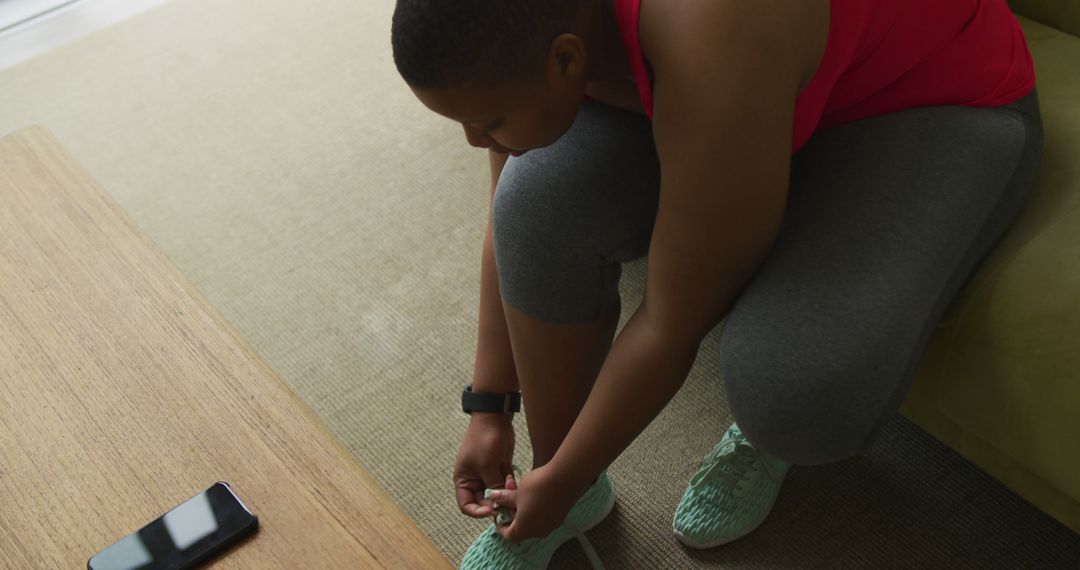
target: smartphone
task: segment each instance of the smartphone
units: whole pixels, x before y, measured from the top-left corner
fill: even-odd
[[[174,508],[139,530],[125,537],[91,557],[87,564],[88,570],[178,570],[192,568],[206,561],[230,544],[255,531],[258,526],[257,517],[241,502],[226,482],[219,482]]]

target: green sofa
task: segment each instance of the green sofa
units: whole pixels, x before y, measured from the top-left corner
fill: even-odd
[[[1013,227],[962,289],[935,332],[901,413],[1045,512],[1080,534],[1080,0],[1011,0],[1010,5],[1021,19],[1034,59],[1045,127],[1045,154],[1033,194]]]

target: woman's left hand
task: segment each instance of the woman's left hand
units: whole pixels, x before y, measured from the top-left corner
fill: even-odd
[[[496,525],[497,530],[506,540],[515,543],[534,537],[545,537],[555,530],[564,520],[584,490],[571,488],[566,482],[559,481],[556,473],[547,466],[542,466],[527,473],[517,483],[517,489],[504,489],[493,493],[492,500],[501,508],[509,509],[513,515],[512,523],[506,526]]]

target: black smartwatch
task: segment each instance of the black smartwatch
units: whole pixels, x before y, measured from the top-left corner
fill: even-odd
[[[515,413],[520,410],[521,400],[521,392],[505,393],[473,393],[471,384],[466,386],[462,393],[462,408],[465,413],[470,414],[474,411],[497,413]]]

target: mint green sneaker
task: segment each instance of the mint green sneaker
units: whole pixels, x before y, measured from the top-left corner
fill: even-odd
[[[673,523],[673,530],[678,540],[691,548],[704,549],[729,543],[748,534],[762,523],[773,507],[781,485],[790,465],[757,451],[743,435],[734,422],[728,429],[720,443],[704,458],[702,465],[692,479],[677,508]]]
[[[614,505],[613,487],[605,471],[572,508],[563,524],[546,537],[529,539],[517,544],[506,541],[497,531],[495,525],[490,526],[475,540],[466,553],[460,566],[460,570],[541,570],[546,568],[554,552],[564,543],[577,537],[594,568],[602,570],[603,566],[584,533],[600,523],[611,511]]]

